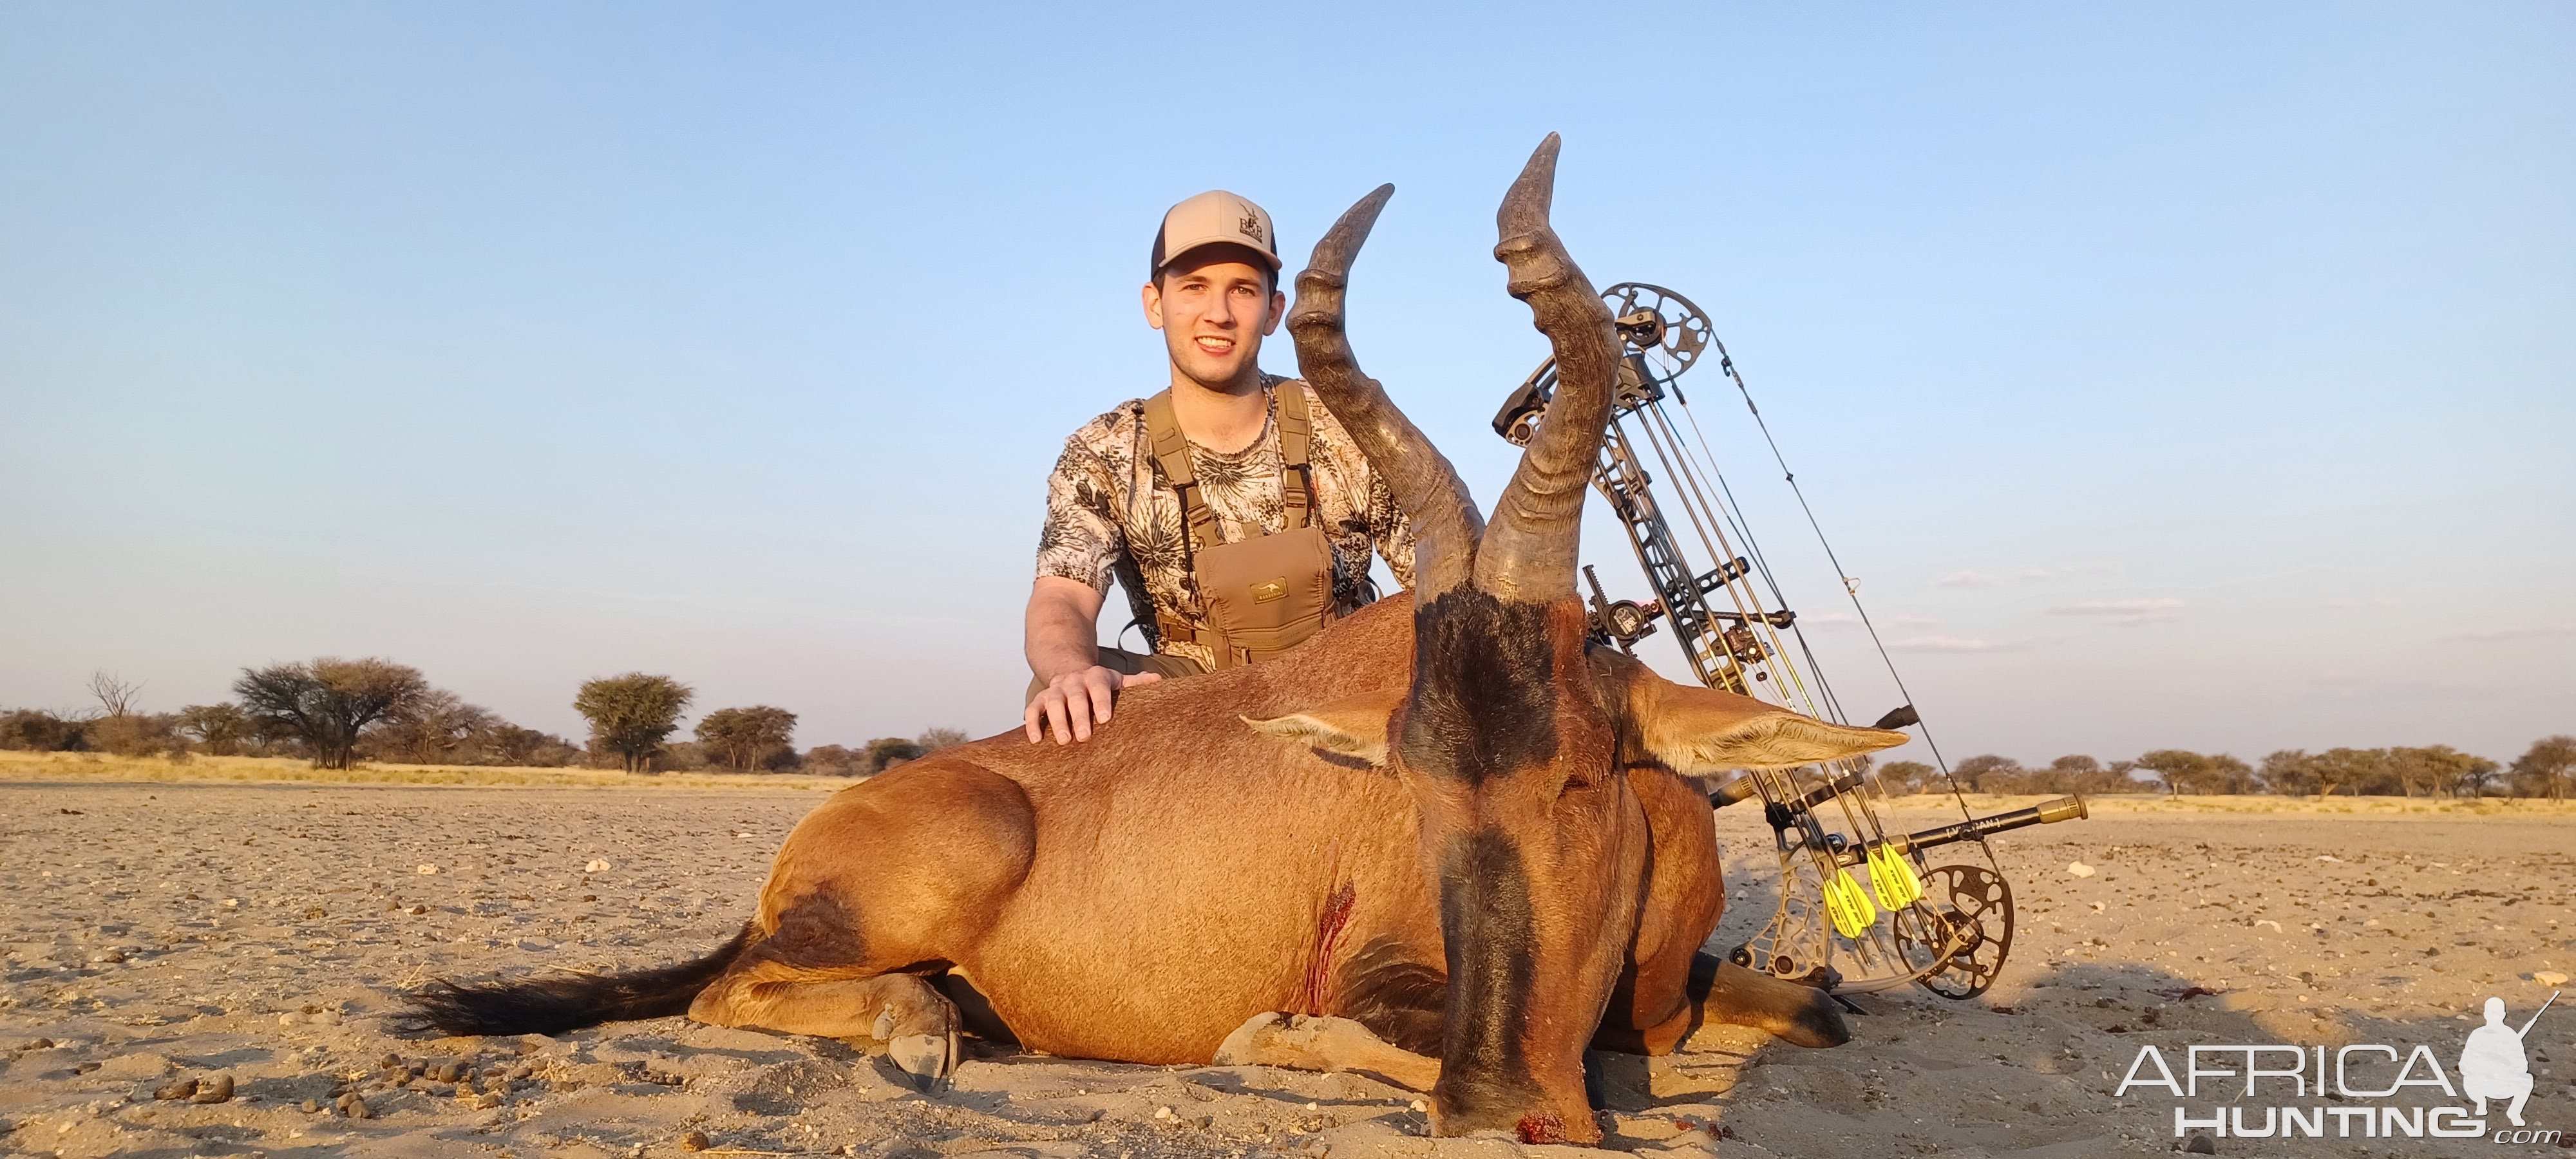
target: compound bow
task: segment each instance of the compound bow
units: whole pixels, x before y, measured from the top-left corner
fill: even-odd
[[[1710,794],[1714,808],[1760,797],[1781,867],[1780,902],[1769,922],[1731,955],[1740,964],[1830,990],[1865,993],[1915,983],[1948,999],[1974,998],[1993,984],[2011,947],[2013,897],[1985,838],[2000,831],[2087,816],[2077,795],[1986,818],[1973,816],[1926,728],[1923,735],[1963,820],[1919,832],[1889,832],[1881,818],[1888,794],[1866,757],[1802,769],[1749,771]],[[1710,687],[1757,697],[1815,716],[1848,724],[1703,438],[1686,446],[1666,406],[1668,398],[1700,432],[1675,381],[1711,350],[1770,441],[1767,425],[1704,313],[1671,289],[1626,282],[1603,291],[1625,350],[1595,483],[1624,527],[1655,596],[1645,601],[1608,600],[1593,566],[1586,566],[1595,641],[1628,650],[1667,623],[1697,678]],[[1552,358],[1535,370],[1498,413],[1493,426],[1507,441],[1525,445],[1542,420],[1556,382]],[[1709,567],[1694,562],[1656,497],[1638,450],[1643,446],[1667,481]],[[1984,862],[1930,863],[1928,850],[1972,841]],[[1923,727],[1910,701],[1874,722],[1880,728]],[[1864,626],[1857,588],[1824,545]],[[1852,873],[1857,867],[1870,879],[1866,893]],[[1901,696],[1905,686],[1880,646]],[[1781,459],[1782,473],[1795,492],[1797,480]]]

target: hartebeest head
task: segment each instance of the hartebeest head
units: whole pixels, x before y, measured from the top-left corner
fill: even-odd
[[[1496,256],[1509,268],[1509,293],[1525,302],[1554,347],[1559,387],[1488,527],[1450,464],[1357,366],[1342,326],[1347,271],[1393,188],[1382,186],[1351,208],[1316,247],[1289,318],[1302,372],[1389,484],[1416,532],[1415,649],[1410,687],[1257,723],[1263,730],[1378,765],[1402,779],[1420,810],[1424,869],[1436,877],[1449,983],[1441,1075],[1434,1096],[1437,1134],[1503,1128],[1529,1141],[1595,1142],[1600,1136],[1583,1088],[1582,1053],[1600,1020],[1637,921],[1648,842],[1645,816],[1624,775],[1634,765],[1660,765],[1687,774],[1804,764],[1903,743],[1904,735],[1825,724],[1751,699],[1668,682],[1618,654],[1586,655],[1586,617],[1575,588],[1580,514],[1608,418],[1619,350],[1609,311],[1548,224],[1558,138],[1548,137],[1502,202]]]

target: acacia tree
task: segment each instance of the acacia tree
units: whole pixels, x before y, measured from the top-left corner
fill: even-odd
[[[627,773],[648,772],[650,759],[677,725],[678,718],[693,698],[693,690],[669,677],[638,672],[592,680],[582,684],[573,706],[591,724],[593,749],[617,753]]]
[[[466,702],[452,692],[433,688],[390,716],[380,726],[372,744],[382,746],[374,750],[406,763],[433,764],[446,763],[469,739],[504,722],[488,710]]]
[[[315,767],[349,768],[360,733],[378,721],[407,709],[430,690],[419,670],[378,658],[351,660],[322,658],[309,662],[282,663],[259,669],[246,669],[233,688],[244,710],[255,718],[262,731],[302,740]]]
[[[2208,758],[2189,750],[2152,750],[2137,758],[2134,767],[2151,772],[2170,795],[2179,795],[2188,789],[2197,788],[2208,765]]]
[[[104,670],[93,671],[87,686],[92,695],[99,703],[104,716],[111,719],[121,719],[131,714],[143,684],[124,680],[119,674]]]
[[[1901,794],[1927,792],[1933,788],[1936,769],[1931,765],[1920,761],[1900,760],[1878,766],[1876,772],[1882,786],[1891,794]]]
[[[196,739],[211,755],[232,755],[252,731],[252,720],[239,706],[229,702],[212,705],[191,705],[182,707],[177,714],[177,726],[181,732]]]
[[[1952,767],[1952,777],[1970,792],[2009,792],[2018,787],[2018,779],[2025,771],[2015,759],[1995,754],[1981,754],[1967,758]]]
[[[693,730],[701,746],[736,771],[750,772],[767,765],[782,752],[792,752],[792,735],[798,717],[793,712],[770,706],[754,706],[716,710],[706,715]]]
[[[2512,764],[2516,791],[2528,791],[2555,801],[2565,801],[2571,779],[2576,779],[2576,736],[2562,735],[2549,736],[2536,742]]]

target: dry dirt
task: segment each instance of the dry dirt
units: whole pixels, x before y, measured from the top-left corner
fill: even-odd
[[[1529,1149],[1498,1140],[1428,1140],[1412,1094],[1366,1078],[1251,1068],[1142,1067],[973,1051],[949,1093],[915,1094],[863,1043],[791,1038],[658,1019],[550,1038],[410,1041],[385,1029],[405,990],[429,978],[656,963],[719,943],[745,916],[772,849],[820,793],[797,790],[655,790],[0,782],[0,928],[7,944],[0,1024],[0,1150],[68,1156],[680,1154],[1018,1155],[1499,1155]],[[1995,842],[2018,893],[2021,937],[1998,988],[1964,1004],[1910,990],[1861,998],[1855,1042],[1829,1051],[1799,1050],[1735,1028],[1711,1028],[1666,1060],[1595,1055],[1616,1150],[1731,1156],[2086,1155],[2172,1151],[2174,1100],[2161,1092],[2112,1093],[2144,1042],[2178,1058],[2188,1043],[2427,1044],[2449,1067],[2484,997],[2503,996],[2518,1024],[2576,962],[2576,814],[2562,807],[2110,801],[2088,822],[2025,830]],[[1734,906],[1711,948],[1730,948],[1767,915],[1775,871],[1759,815],[1740,807],[1720,814]],[[2576,1129],[2576,1010],[2567,1002],[2530,1034],[2533,1127]],[[2492,1155],[2536,1152],[2477,1139],[2228,1140],[2218,1154]],[[222,1075],[233,1084],[228,1102],[156,1099],[155,1091]],[[1908,806],[1907,828],[1943,820],[1936,808]]]

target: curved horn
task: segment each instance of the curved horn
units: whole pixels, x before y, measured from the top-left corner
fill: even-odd
[[[1415,589],[1425,599],[1455,587],[1468,578],[1483,519],[1451,463],[1387,397],[1381,384],[1360,371],[1345,333],[1343,307],[1349,269],[1395,187],[1388,183],[1375,190],[1348,209],[1315,246],[1308,267],[1295,278],[1297,299],[1287,319],[1301,374],[1361,449],[1374,470],[1386,479],[1416,538]]]
[[[1478,587],[1501,600],[1540,602],[1574,593],[1580,516],[1608,418],[1619,348],[1608,309],[1551,228],[1548,217],[1560,138],[1552,132],[1534,153],[1497,212],[1500,241],[1494,254],[1509,270],[1508,292],[1530,306],[1536,328],[1550,337],[1559,381],[1542,423],[1496,507],[1494,519],[1477,554],[1473,577]]]

